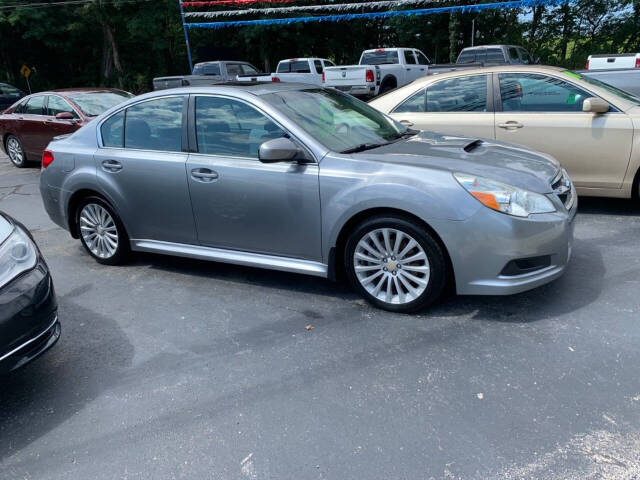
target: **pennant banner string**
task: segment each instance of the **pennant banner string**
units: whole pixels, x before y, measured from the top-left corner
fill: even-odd
[[[466,5],[459,5],[422,9],[402,10],[378,12],[356,13],[346,14],[268,19],[242,20],[233,21],[186,23],[186,28],[204,28],[213,29],[257,25],[284,25],[296,23],[321,22],[334,22],[361,19],[380,19],[396,17],[419,16],[452,12],[477,12],[489,9],[509,9],[547,5],[558,5],[578,1],[576,0],[517,0],[512,1]]]
[[[229,10],[206,12],[189,12],[185,13],[185,17],[190,18],[213,18],[221,16],[234,16],[256,14],[275,14],[289,12],[335,11],[349,11],[358,10],[366,8],[390,8],[399,7],[407,5],[421,5],[437,3],[441,3],[449,0],[387,0],[371,2],[319,5],[313,5],[286,7],[262,8],[254,8],[239,10]]]
[[[183,7],[196,7],[209,6],[232,5],[239,5],[262,4],[277,4],[292,3],[299,0],[214,0],[210,1],[189,1],[181,2]]]

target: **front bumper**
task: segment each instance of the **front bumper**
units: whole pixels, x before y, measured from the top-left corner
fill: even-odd
[[[0,373],[7,373],[21,367],[43,353],[56,343],[60,335],[60,325],[58,321],[56,296],[48,268],[44,261],[41,257],[34,268],[18,277],[0,289]]]
[[[487,208],[481,208],[470,218],[464,221],[454,221],[435,223],[434,227],[441,237],[448,250],[453,267],[457,293],[463,295],[505,295],[519,293],[543,285],[556,279],[564,273],[570,259],[573,240],[574,220],[577,208],[577,199],[570,212],[560,211],[553,213],[532,215],[528,218],[520,218],[500,213]],[[514,261],[541,257],[549,260],[544,266],[521,274],[511,271],[505,276],[505,267]]]

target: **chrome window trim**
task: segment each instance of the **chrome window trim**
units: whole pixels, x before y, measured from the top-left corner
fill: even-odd
[[[195,124],[197,117],[197,97],[210,97],[223,98],[238,101],[247,105],[255,109],[275,124],[286,133],[290,135],[292,139],[296,140],[311,156],[314,164],[319,164],[317,157],[309,146],[296,135],[287,128],[282,125],[282,123],[274,119],[273,116],[266,112],[261,107],[242,98],[236,97],[229,95],[213,93],[195,93],[191,95],[195,98],[196,104],[196,108],[194,111],[193,126],[196,139],[196,149],[197,147],[197,127]],[[245,159],[260,162],[259,158],[229,155],[219,154],[213,154],[197,152],[190,152],[190,154],[208,156],[212,156],[220,158],[232,158]]]

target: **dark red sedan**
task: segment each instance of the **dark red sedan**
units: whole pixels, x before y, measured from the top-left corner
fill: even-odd
[[[60,135],[72,133],[101,113],[134,95],[122,90],[98,88],[86,89],[69,89],[41,92],[24,97],[0,114],[0,136],[2,148],[16,167],[24,167],[30,162],[41,162],[42,152],[53,137]]]

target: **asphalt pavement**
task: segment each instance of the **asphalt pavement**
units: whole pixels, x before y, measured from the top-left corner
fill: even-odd
[[[83,250],[79,242],[47,219],[38,190],[38,168],[17,169],[0,157],[0,208],[30,227],[51,268],[59,299],[62,337],[53,349],[21,371],[0,379],[0,479],[351,479],[640,480],[640,203],[624,200],[580,198],[572,262],[563,278],[533,291],[509,297],[450,297],[421,315],[396,315],[371,308],[345,285],[299,275],[153,255],[136,255],[130,266],[110,267],[97,264]]]

